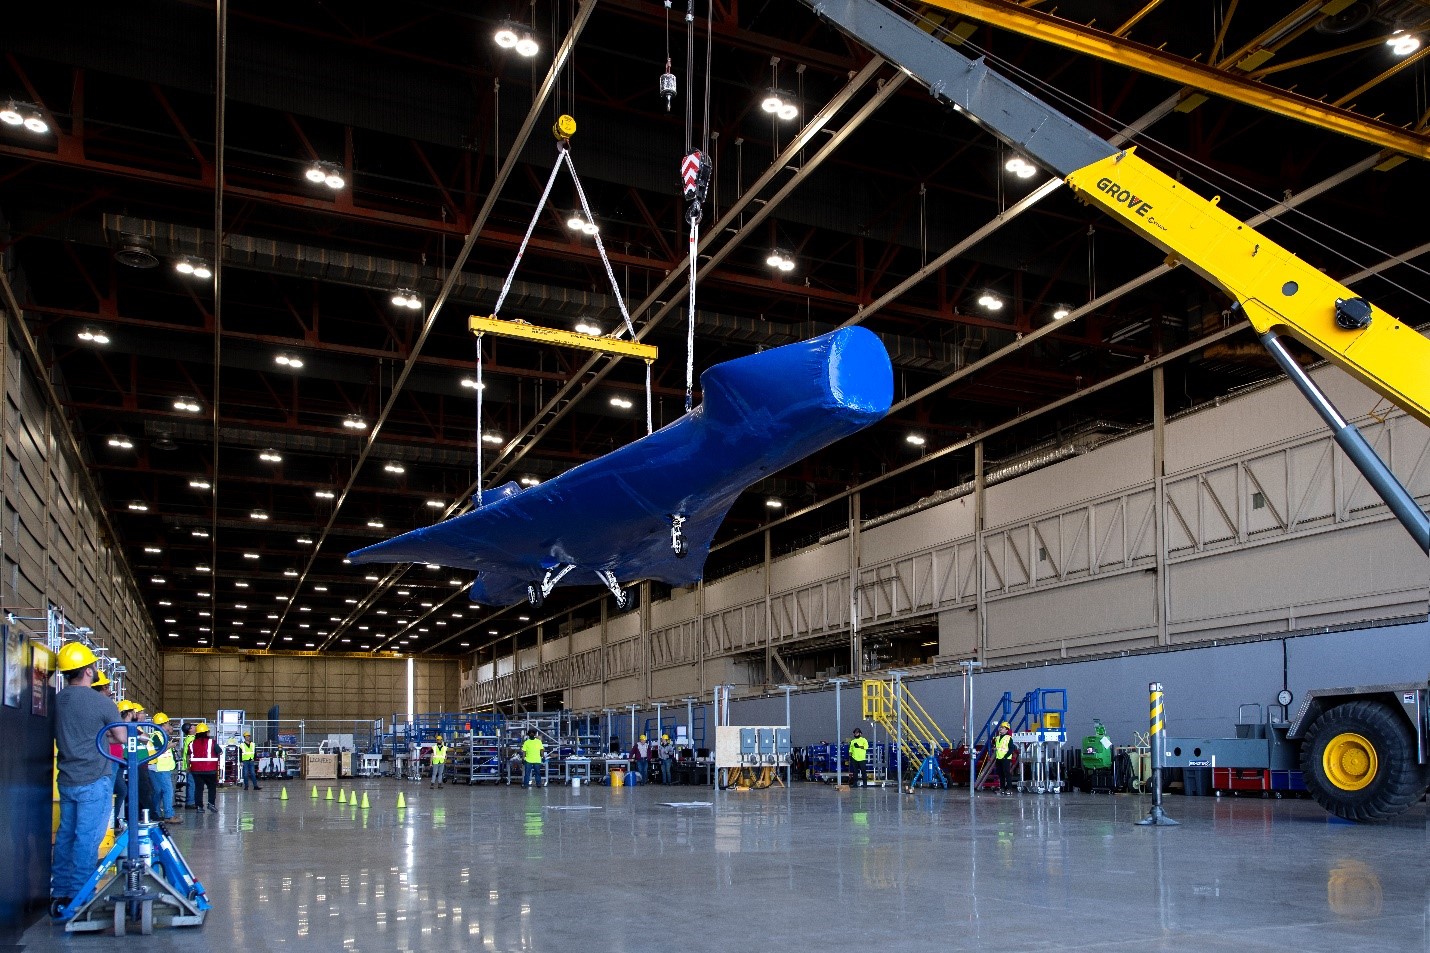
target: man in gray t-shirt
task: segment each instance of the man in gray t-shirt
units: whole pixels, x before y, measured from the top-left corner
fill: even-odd
[[[107,696],[89,689],[98,671],[96,658],[87,645],[73,641],[60,648],[58,667],[65,679],[65,688],[57,694],[54,705],[60,803],[60,822],[54,845],[51,892],[51,916],[68,919],[67,906],[80,892],[98,865],[98,853],[110,816],[113,784],[110,764],[98,750],[98,735],[105,725],[121,721],[116,704]],[[127,734],[122,729],[112,729],[107,740],[122,744]]]

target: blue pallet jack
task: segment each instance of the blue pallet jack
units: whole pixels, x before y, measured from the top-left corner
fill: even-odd
[[[161,753],[141,754],[139,740],[152,729],[164,735],[166,748],[170,738],[154,723],[120,723],[106,725],[95,739],[101,753],[110,760],[127,766],[126,826],[77,897],[60,913],[66,921],[65,932],[97,932],[112,924],[115,936],[125,936],[128,924],[137,920],[141,935],[151,935],[155,924],[163,926],[201,926],[210,907],[203,885],[194,876],[185,858],[162,824],[148,819],[148,811],[139,809],[138,770]],[[105,737],[112,728],[123,728],[129,732],[125,747],[124,760],[110,755]]]

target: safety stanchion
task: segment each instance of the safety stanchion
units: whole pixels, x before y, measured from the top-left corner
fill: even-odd
[[[1162,683],[1154,682],[1149,685],[1150,719],[1150,740],[1152,760],[1152,777],[1153,805],[1148,815],[1136,823],[1140,826],[1177,826],[1178,822],[1167,816],[1162,807],[1162,778],[1164,735],[1164,704]]]

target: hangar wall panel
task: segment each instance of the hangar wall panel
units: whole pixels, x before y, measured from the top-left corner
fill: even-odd
[[[166,692],[160,704],[172,716],[210,716],[220,708],[238,708],[262,716],[276,703],[282,718],[390,718],[394,713],[407,711],[407,660],[309,656],[244,655],[236,653],[163,653]],[[416,658],[414,672],[414,701],[417,712],[457,710],[459,676],[458,663],[449,659]]]
[[[648,687],[655,698],[726,683],[754,688],[764,680],[766,650],[796,656],[805,643],[821,647],[849,637],[851,601],[863,627],[937,621],[942,657],[979,657],[991,667],[1207,644],[1214,640],[1287,635],[1318,628],[1423,620],[1430,614],[1430,572],[1424,559],[1288,384],[1282,381],[1169,421],[1165,477],[1154,478],[1152,434],[1136,433],[988,488],[986,528],[975,534],[972,495],[951,500],[862,531],[855,599],[850,594],[847,536],[683,592],[649,607],[650,632],[639,631],[640,612],[617,614],[607,621],[605,669],[587,667],[591,677],[623,679],[606,686],[604,705],[642,702]],[[1430,507],[1430,429],[1396,412],[1358,421],[1370,441],[1423,504]],[[1376,406],[1364,388],[1334,370],[1317,372],[1348,412]],[[572,646],[603,644],[597,625],[572,634]]]
[[[64,416],[50,406],[45,392],[14,345],[8,320],[0,330],[3,347],[3,393],[0,397],[0,483],[3,487],[0,533],[0,607],[22,617],[42,618],[49,607],[57,607],[75,625],[93,629],[94,639],[127,665],[126,686],[129,696],[151,706],[157,703],[163,690],[157,633],[131,577],[123,552],[101,525],[101,503],[92,494],[85,476],[89,463],[71,453]]]

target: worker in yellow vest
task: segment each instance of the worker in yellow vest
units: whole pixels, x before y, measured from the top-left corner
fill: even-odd
[[[176,761],[171,740],[164,737],[168,729],[151,732],[149,742],[150,750],[163,752],[147,764],[159,813],[158,819],[165,823],[175,824],[182,823],[182,818],[173,814],[174,792],[173,774],[176,767]],[[165,713],[159,712],[153,716],[152,721],[157,726],[167,726],[169,719]]]
[[[848,750],[851,767],[851,787],[867,787],[867,763],[869,744],[868,740],[863,737],[860,729],[854,728],[848,746]]]
[[[999,788],[998,795],[1003,796],[1010,796],[1014,793],[1011,772],[1013,751],[1012,740],[1012,732],[1009,722],[1005,721],[1000,724],[993,742],[993,753],[999,780]]]
[[[243,736],[243,740],[239,746],[241,769],[244,790],[248,790],[251,782],[254,791],[260,790],[256,772],[255,747],[252,741],[251,733],[245,732]]]
[[[447,759],[447,747],[444,742],[443,736],[439,735],[432,746],[430,761],[431,771],[429,787],[436,788],[442,788],[445,778],[445,766]]]
[[[523,787],[528,788],[536,784],[541,773],[544,751],[544,743],[538,738],[536,729],[529,729],[527,737],[522,743],[521,747],[523,759]]]

